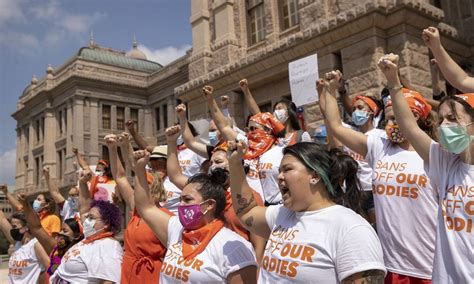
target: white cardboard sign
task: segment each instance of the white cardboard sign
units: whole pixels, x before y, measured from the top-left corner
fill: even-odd
[[[319,78],[317,53],[297,60],[289,63],[289,77],[290,89],[292,97],[292,101],[295,103],[297,107],[308,104],[317,102],[319,99],[319,95],[316,88],[316,82]]]

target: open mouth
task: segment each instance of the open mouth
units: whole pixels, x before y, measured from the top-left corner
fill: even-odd
[[[282,195],[282,197],[289,197],[289,188],[285,186],[280,186],[280,190]]]

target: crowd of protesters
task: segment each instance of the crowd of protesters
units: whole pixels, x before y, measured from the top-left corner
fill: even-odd
[[[296,105],[287,99],[281,99],[273,106],[273,113],[261,112],[253,97],[246,78],[238,82],[250,113],[245,129],[238,129],[226,107],[228,96],[221,97],[221,108],[215,98],[213,86],[205,85],[201,91],[211,113],[208,142],[204,142],[187,118],[185,104],[175,107],[179,122],[165,131],[167,144],[150,146],[135,129],[133,120],[126,123],[128,131],[119,135],[109,134],[104,139],[109,152],[109,161],[101,160],[92,168],[76,148],[72,149],[79,165],[77,186],[71,187],[65,199],[47,167],[42,170],[49,191],[32,196],[10,194],[5,185],[0,185],[15,211],[8,221],[0,210],[0,229],[10,243],[9,283],[332,283],[474,283],[473,229],[474,193],[471,184],[474,180],[474,146],[470,143],[474,133],[474,94],[474,77],[469,77],[451,58],[441,45],[437,28],[429,27],[423,31],[422,38],[434,56],[431,62],[460,93],[453,95],[442,95],[437,83],[433,89],[433,99],[428,99],[400,80],[397,54],[385,54],[377,63],[386,78],[386,85],[381,94],[370,92],[347,94],[342,72],[335,70],[327,73],[316,82],[324,124],[312,139],[298,118]],[[122,229],[123,215],[119,205],[129,210],[128,224]],[[133,172],[133,178],[127,177],[125,168]],[[337,96],[344,106],[342,117]]]

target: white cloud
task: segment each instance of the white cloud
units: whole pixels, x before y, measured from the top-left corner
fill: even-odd
[[[99,13],[95,13],[92,15],[86,15],[82,14],[78,15],[67,15],[63,18],[61,22],[61,26],[68,32],[73,33],[84,33],[89,32],[93,24],[105,15]]]
[[[15,183],[16,161],[16,148],[9,150],[5,151],[7,152],[0,153],[0,183],[5,183],[9,185],[14,185]]]
[[[89,33],[94,25],[105,16],[105,14],[96,12],[91,14],[75,13],[67,10],[62,7],[61,2],[57,0],[53,0],[33,2],[22,0],[0,0],[0,46],[24,53],[28,53],[33,54],[33,48],[57,46],[55,45],[72,40],[83,40],[84,34]],[[30,31],[32,26],[46,27],[39,30],[33,35]]]
[[[55,0],[51,0],[45,4],[28,7],[30,12],[35,18],[40,19],[47,20],[51,18],[56,18],[61,13],[60,4],[59,2]]]
[[[15,0],[0,0],[0,28],[4,23],[11,22],[9,21],[15,22],[24,21],[25,17],[21,7],[21,1]]]
[[[22,53],[32,53],[32,51],[40,46],[40,42],[35,36],[31,34],[11,31],[4,33],[0,33],[0,45],[9,48],[14,49]]]
[[[163,48],[153,50],[149,48],[144,45],[139,45],[139,49],[144,52],[148,60],[154,61],[159,63],[163,65],[166,65],[176,59],[184,55],[188,49],[192,47],[189,45],[184,45],[180,47],[175,47],[171,46]]]

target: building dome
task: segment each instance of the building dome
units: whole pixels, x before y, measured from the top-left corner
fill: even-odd
[[[135,58],[133,59],[138,59],[147,60],[147,58],[145,54],[140,50],[138,49],[138,45],[136,41],[137,40],[134,40],[132,49],[126,53],[126,57]]]

